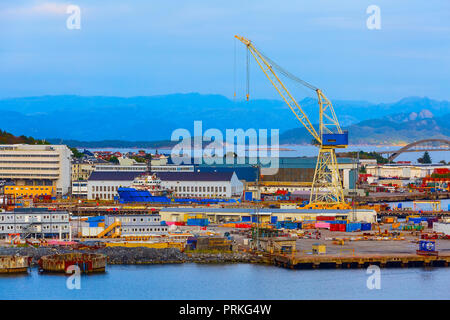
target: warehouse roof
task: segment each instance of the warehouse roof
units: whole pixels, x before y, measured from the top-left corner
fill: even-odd
[[[108,181],[132,181],[138,176],[142,174],[142,172],[136,172],[116,171],[93,171],[88,179],[90,181],[103,181],[101,180]]]
[[[235,172],[239,180],[244,180],[248,182],[253,182],[257,180],[258,174],[258,170],[256,167],[248,166],[236,166],[232,167],[218,166],[208,166],[202,165],[204,166],[200,166],[196,167],[196,171],[199,172]]]
[[[230,181],[234,173],[235,172],[156,172],[157,176],[163,181]]]

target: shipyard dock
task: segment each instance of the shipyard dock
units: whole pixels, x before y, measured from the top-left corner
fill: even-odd
[[[448,267],[450,260],[450,254],[435,256],[429,256],[413,254],[391,255],[384,255],[380,254],[376,255],[372,254],[368,254],[364,255],[357,255],[339,256],[335,255],[313,256],[308,256],[304,255],[300,256],[292,255],[273,255],[268,257],[273,264],[286,268],[297,269],[336,268],[366,268],[370,265],[376,265],[380,267]]]

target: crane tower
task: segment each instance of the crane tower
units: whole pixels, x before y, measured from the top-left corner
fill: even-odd
[[[235,37],[243,43],[247,49],[247,54],[250,53],[256,61],[258,65],[285,102],[296,117],[312,136],[315,144],[319,149],[308,208],[325,208],[348,209],[349,205],[345,202],[344,195],[335,152],[335,148],[346,148],[348,145],[348,132],[342,130],[340,126],[332,104],[320,89],[300,79],[283,69],[257,49],[255,47],[251,41],[243,37],[236,35]],[[299,104],[294,98],[281,80],[277,72],[306,87],[316,92],[319,106],[319,121],[318,132],[309,119],[307,115]],[[247,89],[247,100],[248,98],[248,87]]]

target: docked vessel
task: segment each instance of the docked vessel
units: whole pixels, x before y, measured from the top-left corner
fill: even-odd
[[[89,253],[67,253],[65,254],[59,254],[44,256],[38,261],[40,271],[51,272],[60,272],[65,273],[69,272],[69,267],[75,265],[79,267],[81,272],[85,273],[100,272],[104,272],[106,264],[107,259],[106,255],[101,254]]]
[[[189,203],[204,204],[230,203],[234,203],[238,202],[234,199],[226,199],[204,198],[177,198],[171,197],[164,195],[153,195],[149,190],[133,188],[133,187],[126,188],[124,187],[119,187],[117,193],[118,191],[119,199],[120,203],[133,203],[138,202],[161,203],[176,203],[180,204],[184,203],[189,204]]]
[[[162,187],[161,182],[161,181],[156,174],[150,174],[146,173],[139,176],[135,178],[130,187],[136,189],[134,190],[143,191],[148,191],[151,195],[152,196],[166,196],[169,192],[170,191]]]
[[[25,256],[0,256],[0,274],[3,273],[23,273],[27,272],[31,262],[31,257]]]

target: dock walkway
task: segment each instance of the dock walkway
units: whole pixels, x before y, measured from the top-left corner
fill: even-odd
[[[328,255],[272,255],[270,258],[272,263],[278,266],[295,269],[306,268],[365,268],[371,265],[377,265],[380,267],[421,267],[425,266],[440,267],[448,267],[450,260],[450,254],[435,256],[429,256],[413,254],[389,255],[338,255]]]

